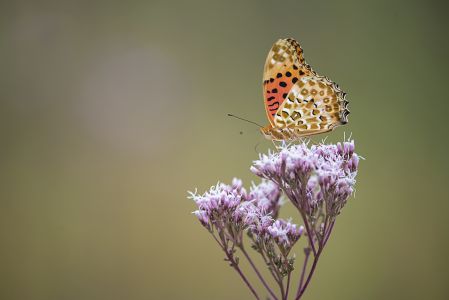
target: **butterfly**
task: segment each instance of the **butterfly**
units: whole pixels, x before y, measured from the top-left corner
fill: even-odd
[[[336,127],[348,123],[347,117],[350,112],[347,108],[348,102],[345,98],[346,93],[341,90],[338,85],[325,76],[318,75],[305,61],[302,48],[296,40],[290,38],[286,39],[279,39],[272,47],[266,59],[263,76],[263,93],[266,113],[270,124],[260,129],[267,139],[280,141],[282,140],[291,141],[299,138],[331,131]]]

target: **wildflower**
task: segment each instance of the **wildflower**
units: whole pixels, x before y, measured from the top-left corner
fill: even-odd
[[[240,179],[234,178],[231,185],[227,185],[222,183],[217,183],[217,185],[211,187],[208,191],[201,195],[190,192],[190,198],[194,200],[199,208],[192,213],[198,218],[202,225],[210,231],[216,229],[219,234],[226,234],[235,242],[240,242],[243,231],[251,223],[251,216],[256,207],[252,202],[248,201],[248,195],[242,184]]]
[[[358,156],[354,152],[354,141],[331,145],[313,145],[309,147],[306,142],[296,145],[283,147],[280,152],[261,155],[258,160],[254,161],[251,171],[262,178],[273,181],[282,189],[297,208],[304,214],[313,215],[317,213],[318,208],[324,201],[327,206],[329,214],[334,216],[339,214],[349,196],[353,193],[359,160]]]
[[[262,179],[258,185],[253,183],[248,193],[240,179],[234,178],[230,185],[218,183],[203,194],[190,193],[190,198],[195,201],[197,208],[193,213],[204,227],[209,231],[226,255],[225,259],[237,272],[257,299],[261,299],[239,266],[239,259],[236,255],[237,249],[242,253],[273,300],[287,299],[290,286],[291,273],[294,269],[295,255],[290,252],[303,235],[305,235],[304,260],[295,299],[300,300],[314,273],[318,261],[331,234],[337,217],[354,191],[360,158],[355,152],[354,141],[346,141],[342,143],[310,145],[304,142],[296,145],[282,146],[278,151],[260,155],[251,167],[251,171]],[[258,252],[281,290],[279,299],[267,283],[244,247],[244,231],[252,242],[252,248]],[[304,224],[300,226],[288,220],[277,218],[282,204],[282,195],[286,196],[297,209]],[[310,255],[314,255],[311,267],[307,267]],[[287,276],[287,285],[283,284]]]
[[[262,180],[260,184],[256,185],[253,183],[252,187],[251,187],[249,195],[249,199],[254,200],[255,204],[260,210],[272,215],[273,219],[277,217],[279,210],[282,204],[281,201],[281,191],[277,184],[271,181],[267,180]]]
[[[290,250],[298,240],[303,232],[304,229],[303,226],[298,227],[297,225],[292,223],[289,221],[281,220],[283,219],[277,219],[273,224],[268,227],[268,232],[273,239],[280,248],[284,248]]]

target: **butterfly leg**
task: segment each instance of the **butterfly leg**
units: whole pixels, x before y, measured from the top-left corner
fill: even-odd
[[[303,142],[306,143],[307,143],[311,142],[313,146],[314,145],[318,145],[320,143],[315,141],[315,139],[314,141],[312,137],[306,137],[308,138],[303,138]]]
[[[286,145],[287,144],[283,141],[278,141],[278,143],[275,142],[277,141],[272,140],[272,142],[274,146],[277,151],[282,150]]]

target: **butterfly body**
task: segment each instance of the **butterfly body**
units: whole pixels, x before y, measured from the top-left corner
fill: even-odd
[[[265,108],[270,124],[260,130],[266,138],[272,140],[295,140],[307,136],[331,131],[336,127],[347,123],[347,116],[349,112],[345,98],[345,94],[336,84],[326,77],[318,75],[305,61],[302,49],[294,39],[280,39],[274,44],[269,53],[264,67],[263,89]]]

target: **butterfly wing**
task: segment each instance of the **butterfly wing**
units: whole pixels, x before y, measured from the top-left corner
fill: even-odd
[[[293,39],[279,39],[272,47],[267,57],[265,64],[263,78],[263,91],[266,114],[272,126],[276,123],[274,121],[276,113],[282,105],[291,89],[299,80],[305,76],[309,76],[314,74],[310,67],[305,62],[302,49],[298,43]]]
[[[312,71],[314,75],[301,78],[291,89],[286,98],[275,114],[274,121],[274,127],[281,128],[292,128],[298,136],[303,136],[331,131],[334,127],[347,123],[347,116],[350,112],[347,108],[348,103],[345,99],[345,94],[336,84],[325,77],[318,75]]]

